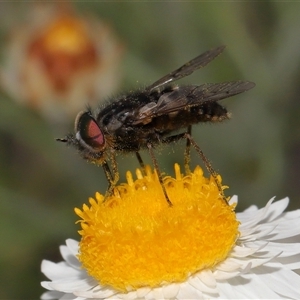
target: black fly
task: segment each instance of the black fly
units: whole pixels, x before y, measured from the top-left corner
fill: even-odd
[[[146,88],[123,95],[100,109],[97,113],[93,114],[90,109],[79,113],[75,122],[75,135],[71,134],[57,141],[65,142],[74,146],[84,158],[102,166],[109,184],[108,193],[111,193],[119,178],[119,174],[116,159],[116,153],[135,152],[138,160],[142,168],[145,168],[139,151],[144,148],[148,149],[168,203],[172,205],[164,188],[160,171],[152,148],[159,143],[167,144],[182,138],[186,139],[185,162],[186,171],[189,172],[190,146],[194,147],[203,160],[207,168],[213,177],[223,197],[224,197],[217,175],[199,147],[191,136],[191,125],[202,122],[220,122],[230,117],[225,107],[221,106],[218,101],[244,92],[254,87],[254,83],[247,81],[235,81],[229,82],[179,86],[169,84],[189,75],[198,69],[206,65],[215,58],[224,50],[225,46],[221,46],[205,52],[169,74],[163,77]],[[185,128],[184,132],[172,135],[172,133]],[[111,161],[111,167],[107,164]]]

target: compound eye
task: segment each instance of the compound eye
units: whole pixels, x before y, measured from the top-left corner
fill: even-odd
[[[89,112],[82,112],[78,114],[75,123],[76,138],[80,143],[81,145],[95,152],[102,151],[105,146],[105,140],[104,135],[102,131],[98,125],[96,121],[91,115]]]

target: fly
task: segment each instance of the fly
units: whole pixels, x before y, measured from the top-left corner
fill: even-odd
[[[221,106],[218,101],[250,90],[256,85],[252,82],[246,81],[236,81],[217,83],[211,83],[199,85],[187,85],[179,86],[171,83],[189,75],[196,70],[205,66],[223,52],[226,46],[221,46],[205,52],[145,88],[122,95],[100,108],[98,112],[94,113],[89,109],[78,114],[75,121],[75,134],[69,134],[64,138],[56,140],[75,146],[84,159],[102,166],[109,184],[107,194],[112,192],[119,179],[119,173],[116,158],[117,154],[134,152],[143,170],[144,164],[139,152],[144,148],[148,150],[168,204],[173,206],[164,187],[161,173],[153,149],[157,144],[166,144],[186,138],[186,147],[184,157],[185,170],[189,173],[190,147],[193,146],[204,162],[208,170],[213,177],[223,198],[226,199],[224,195],[216,173],[206,157],[191,135],[192,125],[203,122],[219,122],[229,119],[230,115],[225,107]],[[180,130],[184,132],[176,133]]]

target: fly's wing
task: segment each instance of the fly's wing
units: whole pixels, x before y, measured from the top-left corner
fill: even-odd
[[[195,106],[199,106],[205,103],[218,101],[244,92],[251,89],[256,85],[252,82],[246,81],[236,81],[232,82],[227,82],[212,84],[205,84],[198,86],[182,86],[176,87],[173,91],[163,94],[159,99],[157,103],[151,102],[142,107],[139,112],[135,117],[133,124],[147,124],[154,118],[162,115],[167,114],[189,108]]]
[[[190,61],[185,64],[179,68],[168,74],[155,82],[146,88],[147,92],[169,83],[180,79],[189,75],[195,71],[196,70],[205,66],[215,58],[221,53],[222,53],[225,48],[225,46],[219,46],[219,47],[209,50]]]

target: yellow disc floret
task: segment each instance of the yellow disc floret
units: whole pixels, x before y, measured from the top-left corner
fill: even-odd
[[[97,193],[95,199],[89,198],[90,206],[84,205],[82,210],[76,208],[75,212],[80,218],[82,228],[79,232],[81,236],[79,260],[90,275],[96,279],[103,286],[107,285],[124,292],[146,286],[153,287],[172,282],[183,282],[192,274],[207,268],[211,268],[219,262],[224,260],[234,245],[238,235],[238,223],[232,206],[228,205],[219,191],[213,178],[205,178],[201,168],[197,167],[195,171],[186,176],[181,175],[179,166],[175,164],[175,178],[167,176],[163,180],[165,187],[173,206],[169,206],[165,198],[156,173],[146,166],[145,176],[137,169],[137,178],[134,182],[131,172],[127,172],[127,183],[116,187],[114,194],[104,200],[104,196]]]

